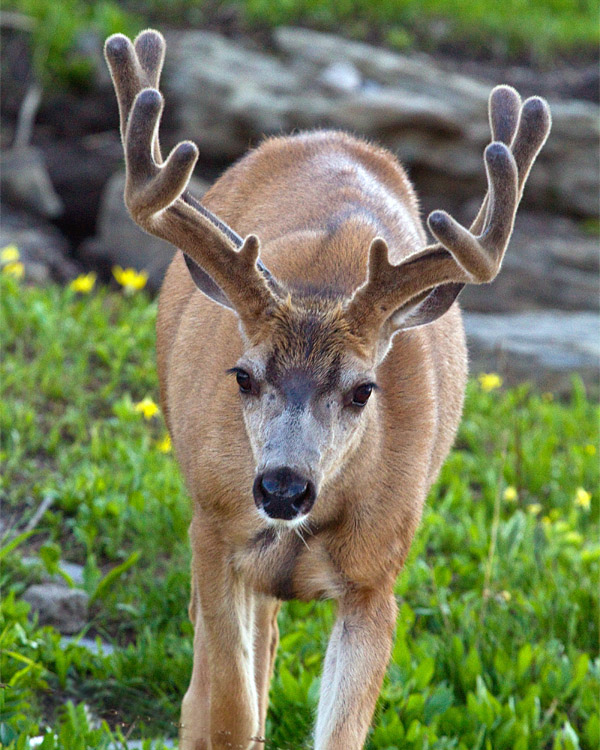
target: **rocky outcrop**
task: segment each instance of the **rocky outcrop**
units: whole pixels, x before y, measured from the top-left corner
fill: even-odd
[[[63,212],[64,206],[54,189],[48,173],[42,152],[36,148],[29,146],[9,149],[0,155],[0,188],[4,199],[11,203],[42,217],[53,218],[58,216]]]
[[[274,31],[275,55],[243,47],[240,43],[203,30],[171,34],[164,79],[169,111],[180,136],[195,140],[203,154],[224,159],[236,158],[266,134],[289,132],[296,128],[332,127],[346,129],[375,139],[396,152],[415,177],[421,194],[448,196],[447,208],[483,193],[484,177],[481,154],[489,138],[487,103],[490,86],[463,75],[448,72],[427,56],[412,57],[305,29],[281,28]],[[525,205],[583,216],[598,216],[598,169],[594,154],[600,131],[598,107],[588,101],[552,102],[553,131],[531,175],[524,199]]]
[[[502,315],[487,315],[468,313],[464,316],[469,352],[471,373],[494,372],[501,374],[508,385],[515,385],[525,381],[533,382],[542,390],[565,394],[571,391],[573,374],[579,374],[589,391],[597,396],[599,391],[600,337],[600,319],[596,313],[570,313],[551,311],[542,311]]]
[[[577,222],[563,217],[521,211],[517,216],[514,232],[500,272],[492,285],[472,285],[465,288],[461,295],[461,306],[465,309],[480,312],[512,312],[553,308],[559,310],[598,310],[600,295],[599,273],[600,269],[600,257],[597,237],[585,233]]]
[[[115,120],[115,127],[113,131],[77,138],[64,138],[44,147],[44,157],[52,183],[64,206],[60,219],[60,226],[68,230],[70,235],[81,238],[91,233],[98,213],[101,195],[108,180],[122,166],[123,154]]]

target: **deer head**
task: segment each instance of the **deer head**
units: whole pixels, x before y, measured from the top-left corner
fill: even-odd
[[[243,239],[190,195],[186,189],[199,152],[189,141],[178,144],[163,163],[157,134],[164,101],[157,89],[165,48],[163,37],[155,31],[145,31],[132,43],[120,34],[107,39],[105,52],[118,96],[121,130],[126,160],[125,201],[134,220],[146,231],[172,243],[183,251],[189,271],[200,291],[237,314],[245,352],[229,373],[237,379],[241,408],[257,468],[253,492],[258,511],[275,523],[301,523],[313,506],[320,489],[347,464],[376,412],[377,371],[398,332],[433,322],[448,310],[466,283],[488,283],[497,275],[511,235],[516,211],[530,169],[550,130],[550,115],[546,104],[541,98],[529,98],[522,106],[518,94],[508,86],[497,87],[491,94],[489,108],[493,141],[483,155],[489,187],[477,217],[468,231],[443,211],[434,211],[427,220],[437,242],[412,255],[398,265],[390,265],[386,240],[370,235],[366,281],[348,298],[329,299],[318,295],[302,295],[278,281],[259,260],[260,240],[252,234]]]

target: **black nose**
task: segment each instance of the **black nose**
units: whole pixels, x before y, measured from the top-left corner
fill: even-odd
[[[253,492],[256,505],[261,508],[272,518],[291,520],[310,511],[316,498],[316,493],[314,484],[287,467],[280,467],[257,476],[254,483]]]

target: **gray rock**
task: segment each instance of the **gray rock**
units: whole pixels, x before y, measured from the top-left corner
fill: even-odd
[[[245,48],[238,42],[231,41],[213,33],[202,31],[191,31],[168,35],[169,54],[165,60],[164,89],[180,133],[195,141],[202,152],[213,157],[235,158],[248,148],[248,138],[263,132],[275,132],[285,126],[285,121],[277,118],[278,103],[270,100],[285,99],[289,91],[297,91],[300,79],[296,73],[273,56]],[[271,105],[266,108],[271,114],[261,123],[261,118],[251,122],[241,116],[239,108],[252,99],[260,99]]]
[[[60,569],[69,576],[76,585],[82,585],[84,581],[83,575],[84,569],[83,565],[62,560],[60,560],[58,564]]]
[[[32,613],[38,613],[40,625],[51,625],[64,634],[71,634],[77,632],[83,628],[87,622],[88,614],[88,595],[80,589],[71,589],[62,585],[53,583],[28,586],[22,598],[30,604]]]
[[[540,156],[540,166],[539,175],[531,183],[530,191],[537,190],[541,193],[539,197],[549,205],[554,205],[563,212],[594,217],[598,216],[598,179],[597,146],[600,135],[600,108],[592,103],[575,101],[569,102],[550,102],[553,120],[552,132],[546,145]]]
[[[15,244],[19,250],[21,262],[25,265],[25,279],[42,284],[50,279],[63,282],[76,277],[79,268],[68,258],[69,245],[67,241],[54,226],[40,218],[15,210],[3,205],[0,215],[0,247]]]
[[[566,218],[543,214],[520,212],[517,219],[514,232],[500,273],[491,286],[485,285],[470,285],[461,293],[461,305],[464,309],[479,312],[513,312],[546,308],[556,308],[562,310],[598,310],[600,298],[600,281],[598,276],[600,256],[597,238],[584,233],[576,222]]]
[[[372,138],[392,149],[418,178],[421,195],[449,196],[457,203],[482,195],[486,185],[481,153],[489,140],[487,105],[491,85],[448,70],[426,56],[409,56],[305,29],[279,28],[273,34],[281,59],[249,48],[209,32],[178,32],[170,35],[164,85],[170,110],[179,137],[195,140],[203,153],[211,158],[237,158],[264,135],[288,132],[296,128],[330,127],[347,129]],[[598,176],[596,150],[600,130],[598,106],[587,101],[552,102],[553,132],[534,169],[524,196],[525,205],[584,216],[598,216]]]
[[[85,637],[64,636],[60,641],[62,646],[71,645],[75,645],[86,649],[95,655],[106,656],[113,654],[115,650],[114,646],[108,643]]]
[[[542,389],[562,394],[570,392],[572,374],[579,374],[592,394],[597,395],[599,391],[600,341],[600,317],[593,313],[571,313],[550,311],[500,315],[487,315],[467,312],[464,317],[470,358],[470,370],[473,375],[483,372],[498,372],[509,386],[525,381],[531,381]]]
[[[109,180],[103,192],[98,220],[96,237],[83,243],[79,250],[79,255],[88,262],[95,263],[101,262],[110,266],[119,265],[124,268],[132,267],[138,270],[146,270],[148,274],[148,287],[153,290],[159,289],[163,277],[174,253],[174,246],[147,234],[134,223],[126,209],[123,198],[125,179],[124,174],[118,173]],[[207,184],[193,177],[189,187],[194,197],[201,198],[207,188]]]
[[[362,84],[362,77],[359,71],[352,63],[343,60],[332,63],[323,69],[318,78],[318,83],[333,93],[351,93],[359,90]]]
[[[312,64],[315,69],[320,69],[330,64],[332,60],[344,60],[350,62],[366,79],[370,79],[382,85],[394,87],[401,84],[402,88],[416,94],[422,94],[426,83],[430,94],[442,98],[447,97],[449,88],[456,91],[469,99],[478,98],[485,104],[489,91],[489,87],[467,76],[447,71],[433,63],[432,59],[425,55],[408,56],[382,48],[332,35],[301,28],[279,27],[274,32],[274,40],[277,47],[288,59],[296,61],[301,60]]]
[[[151,750],[160,750],[173,748],[177,747],[172,739],[165,738],[163,739],[139,740],[127,740],[124,745],[120,742],[118,743],[112,743],[108,745],[108,750],[122,750],[124,746],[129,750],[142,750],[147,747]],[[45,736],[38,736],[30,739],[29,743],[32,747],[36,747],[42,744]]]
[[[115,121],[106,126],[112,128],[107,132],[96,133],[83,137],[72,136],[51,141],[44,146],[44,155],[51,180],[65,207],[61,219],[61,225],[72,235],[82,237],[91,235],[96,222],[100,204],[100,197],[109,178],[123,166],[123,152],[116,124],[116,106],[112,90],[110,101],[114,106]],[[76,121],[84,118],[84,113],[75,113],[71,116]],[[69,99],[62,104],[68,109],[73,102]],[[97,105],[105,104],[103,99]]]
[[[42,152],[36,148],[27,146],[11,149],[0,155],[0,188],[2,192],[3,199],[11,203],[15,208],[30,211],[43,217],[52,218],[60,215],[63,210],[63,205],[50,180]]]

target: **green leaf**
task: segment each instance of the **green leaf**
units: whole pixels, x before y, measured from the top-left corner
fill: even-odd
[[[583,681],[588,671],[590,660],[588,655],[584,653],[585,654],[580,654],[575,663],[573,679],[569,682],[568,691],[570,692],[576,689]]]
[[[58,562],[59,563],[61,555],[61,549],[59,545],[53,542],[48,542],[40,547],[38,554],[49,574],[53,575],[57,573],[59,568]]]
[[[454,703],[454,696],[452,690],[447,687],[442,687],[427,699],[424,710],[424,719],[426,724],[429,725],[434,717],[445,713]]]
[[[579,738],[577,734],[572,726],[568,720],[563,724],[562,732],[563,746],[564,750],[580,750]]]
[[[533,652],[530,643],[525,643],[518,652],[517,663],[517,675],[520,680],[529,669],[532,662]]]
[[[91,604],[98,599],[105,595],[112,585],[128,570],[138,561],[141,555],[141,551],[135,551],[122,563],[111,570],[98,584],[90,599],[89,603]]]
[[[590,717],[585,726],[584,734],[588,745],[592,748],[596,748],[600,746],[600,718],[598,713],[593,713]]]
[[[21,544],[34,534],[36,530],[29,530],[31,531],[24,532],[20,534],[14,538],[8,543],[4,545],[0,548],[0,562],[9,554],[13,551]]]
[[[478,676],[482,674],[482,664],[477,649],[473,646],[470,650],[464,663],[463,672],[463,683],[467,689],[474,687]]]
[[[426,657],[421,662],[415,672],[413,678],[415,681],[416,686],[419,690],[423,690],[430,682],[433,676],[435,668],[435,664],[434,659],[430,657]]]
[[[287,668],[282,664],[279,669],[279,678],[283,688],[284,695],[293,702],[300,701],[302,692],[299,684]]]

